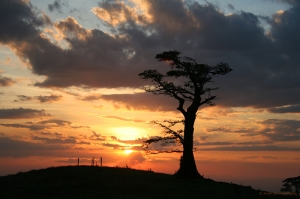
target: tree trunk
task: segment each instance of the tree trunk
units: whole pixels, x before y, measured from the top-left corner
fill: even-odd
[[[200,178],[201,176],[197,170],[193,152],[193,140],[194,128],[194,124],[196,117],[196,112],[194,111],[188,111],[186,116],[185,118],[184,137],[183,150],[183,154],[180,160],[180,167],[178,171],[174,174],[177,176],[185,178]]]

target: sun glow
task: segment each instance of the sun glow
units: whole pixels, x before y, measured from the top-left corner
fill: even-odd
[[[123,151],[125,152],[124,153],[127,155],[133,152],[133,150],[127,149]]]
[[[113,130],[114,131],[116,136],[121,140],[133,140],[140,136],[142,130],[134,127],[117,127],[113,128]]]

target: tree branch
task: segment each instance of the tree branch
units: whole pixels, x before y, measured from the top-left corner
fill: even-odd
[[[163,132],[166,134],[171,134],[175,137],[172,139],[176,138],[174,139],[178,138],[179,139],[181,144],[185,143],[184,142],[184,139],[180,134],[175,131],[174,131],[167,126],[163,124],[158,122],[159,121],[153,121],[150,123],[156,124],[160,126],[166,130],[166,131]],[[170,122],[166,120],[163,122],[167,122],[172,123],[172,121]],[[173,126],[176,124],[171,125]],[[181,130],[180,133],[182,132]],[[169,137],[168,139],[170,139]],[[177,122],[176,123],[177,125]]]

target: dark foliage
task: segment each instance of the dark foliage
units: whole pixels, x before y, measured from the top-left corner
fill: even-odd
[[[300,176],[296,177],[294,177],[285,179],[283,182],[284,182],[283,187],[280,191],[283,192],[287,192],[295,195],[299,197],[300,191]]]

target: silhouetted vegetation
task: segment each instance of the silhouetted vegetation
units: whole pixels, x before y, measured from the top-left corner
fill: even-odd
[[[160,136],[151,138],[145,142],[148,145],[154,142],[163,141],[163,143],[171,142],[169,140],[176,140],[183,145],[182,157],[180,161],[180,167],[176,174],[176,175],[181,177],[196,178],[200,177],[195,163],[193,151],[194,151],[193,144],[194,125],[196,118],[197,112],[200,106],[207,104],[211,106],[214,105],[213,101],[218,98],[216,95],[212,95],[211,92],[218,89],[217,87],[206,87],[208,83],[212,82],[213,77],[227,74],[232,70],[227,63],[220,63],[214,66],[211,66],[207,64],[200,64],[190,57],[180,57],[180,52],[176,51],[169,51],[157,54],[155,58],[159,61],[168,63],[172,68],[165,75],[155,70],[146,70],[138,75],[143,79],[149,80],[154,84],[143,88],[145,91],[150,92],[156,95],[165,95],[173,98],[177,100],[179,104],[177,110],[181,112],[184,117],[184,120],[173,121],[171,120],[165,120],[170,126],[164,125],[156,121],[154,122],[165,129],[166,136],[162,137]],[[184,130],[174,131],[170,128],[180,122],[184,124]],[[178,152],[178,150],[173,151],[160,151],[163,152]],[[185,108],[186,102],[188,103],[186,110]]]
[[[284,182],[283,187],[280,191],[283,192],[285,192],[293,194],[299,197],[300,191],[300,176],[296,177],[288,178],[282,181]]]
[[[86,198],[90,199],[99,198],[115,198],[120,199],[125,198],[134,199],[161,198],[166,199],[171,198],[182,199],[221,198],[236,199],[241,198],[245,199],[250,198],[294,198],[290,196],[270,195],[261,195],[261,191],[252,189],[250,186],[242,186],[240,185],[214,181],[209,179],[188,179],[176,178],[171,175],[156,173],[152,171],[144,171],[125,168],[97,167],[95,166],[67,166],[63,167],[54,167],[26,172],[0,177],[0,199],[25,199],[29,198],[58,199],[78,199]]]

